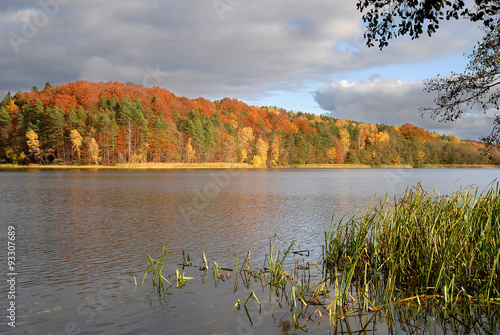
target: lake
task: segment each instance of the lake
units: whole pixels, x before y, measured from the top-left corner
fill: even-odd
[[[325,229],[342,218],[368,206],[374,197],[376,203],[386,195],[390,197],[400,195],[406,188],[421,182],[428,192],[438,187],[442,195],[469,184],[483,189],[500,176],[499,169],[260,169],[238,170],[170,170],[15,169],[0,171],[0,209],[2,260],[7,259],[7,233],[9,225],[15,227],[15,278],[16,328],[8,327],[9,286],[1,285],[0,333],[5,334],[269,334],[287,333],[288,309],[284,307],[254,315],[257,320],[253,325],[244,311],[232,308],[238,299],[245,301],[248,295],[246,288],[234,291],[232,278],[214,287],[214,282],[198,274],[181,289],[171,288],[171,294],[160,302],[147,279],[143,290],[140,282],[147,268],[147,255],[158,257],[164,245],[170,250],[185,251],[195,265],[200,265],[203,251],[209,261],[227,267],[234,267],[234,254],[241,259],[251,250],[253,266],[261,266],[269,249],[270,239],[277,235],[280,247],[285,248],[295,239],[302,249],[311,251],[310,259],[314,262],[321,253]],[[328,333],[328,319],[320,326],[310,323],[310,333]],[[8,269],[5,260],[1,264],[2,283],[6,282]],[[375,332],[382,334],[387,330],[382,321],[375,326]],[[182,262],[182,252],[172,256],[173,263]],[[266,300],[264,292],[260,291],[260,298]],[[134,274],[140,284],[135,287]]]

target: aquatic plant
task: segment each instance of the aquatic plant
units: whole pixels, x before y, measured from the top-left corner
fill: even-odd
[[[346,283],[354,285],[379,306],[409,299],[418,300],[420,304],[444,304],[449,306],[466,302],[485,303],[500,303],[500,269],[499,265],[500,249],[500,189],[498,184],[481,193],[471,187],[441,197],[436,191],[428,192],[419,184],[406,190],[402,196],[391,204],[387,197],[381,203],[379,207],[370,206],[362,215],[356,215],[325,234],[324,260],[326,277],[336,281],[339,274],[349,273]]]
[[[309,250],[302,250],[295,240],[284,251],[277,247],[284,242],[276,235],[270,240],[269,251],[261,268],[252,268],[250,250],[242,261],[234,253],[234,269],[222,267],[214,261],[211,268],[215,286],[234,275],[234,294],[238,291],[240,281],[247,291],[246,299],[238,299],[234,306],[237,310],[244,309],[251,325],[255,324],[246,306],[255,299],[261,313],[263,303],[256,293],[259,286],[268,298],[269,307],[288,307],[293,328],[307,330],[310,322],[319,325],[326,318],[334,331],[350,333],[365,331],[379,319],[384,319],[389,329],[404,329],[409,333],[427,328],[431,317],[435,328],[429,333],[439,333],[439,329],[474,330],[481,325],[496,332],[496,323],[500,318],[500,184],[481,192],[471,187],[460,189],[452,194],[440,195],[437,191],[427,192],[419,185],[406,190],[402,196],[391,201],[386,197],[375,207],[374,200],[366,210],[340,222],[326,230],[322,256],[315,263],[305,259],[310,256]],[[163,276],[164,263],[173,253],[164,248],[158,261],[148,256],[148,269],[142,282],[150,272],[153,277],[153,284],[160,298],[165,295],[164,281],[171,285],[165,277],[174,276],[179,289],[191,278],[177,268],[174,274]],[[203,252],[200,267],[193,266],[191,258],[183,253],[182,266],[192,270],[204,271],[203,284],[211,266]]]
[[[163,281],[167,282],[171,287],[172,285],[163,275],[163,270],[166,258],[167,260],[171,255],[176,253],[176,251],[170,252],[164,245],[161,256],[157,260],[148,255],[148,268],[144,276],[142,281],[142,285],[144,285],[144,282],[149,272],[151,272],[152,276],[152,280],[153,286],[160,296],[165,293],[166,289]]]

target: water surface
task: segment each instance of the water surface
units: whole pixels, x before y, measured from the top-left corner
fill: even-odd
[[[18,309],[15,329],[6,326],[6,312],[2,305],[0,330],[9,334],[45,334],[76,333],[79,329],[82,334],[135,334],[182,333],[197,334],[278,333],[287,319],[286,310],[261,314],[262,323],[251,327],[246,316],[232,307],[237,299],[246,300],[245,292],[233,293],[232,284],[224,286],[202,285],[201,277],[189,282],[187,286],[167,298],[162,307],[139,288],[134,294],[134,274],[141,280],[146,267],[146,255],[159,255],[164,244],[170,250],[185,250],[196,262],[204,251],[210,261],[232,265],[234,254],[243,257],[249,249],[255,265],[264,260],[271,238],[276,235],[283,241],[283,247],[295,239],[303,249],[312,250],[312,257],[320,255],[324,229],[341,218],[367,206],[375,196],[375,203],[387,195],[391,197],[401,194],[405,188],[421,182],[427,191],[439,187],[441,194],[469,185],[484,188],[500,175],[498,169],[383,169],[191,170],[29,170],[0,170],[0,216],[3,233],[9,225],[16,228],[17,283],[16,302]],[[7,296],[7,286],[1,286],[1,297]],[[6,234],[2,233],[1,244],[6,245]],[[6,277],[6,267],[2,266],[2,278]]]

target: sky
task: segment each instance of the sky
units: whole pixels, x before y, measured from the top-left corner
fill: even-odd
[[[465,70],[468,60],[464,55],[470,53],[482,34],[477,25],[466,21],[445,21],[435,35],[414,40],[406,38],[394,40],[383,50],[366,47],[363,37],[364,28],[360,13],[356,9],[356,1],[334,0],[252,0],[84,0],[1,0],[0,8],[0,96],[5,96],[7,92],[30,91],[34,85],[41,89],[47,81],[54,86],[78,80],[131,82],[147,86],[156,85],[188,98],[204,97],[211,100],[219,100],[226,97],[235,98],[251,105],[283,107],[288,110],[327,115],[356,121],[400,126],[408,122],[440,134],[455,135],[462,139],[477,139],[490,133],[493,122],[480,112],[467,111],[462,119],[453,123],[440,123],[418,112],[419,107],[433,106],[434,94],[424,92],[423,80]]]

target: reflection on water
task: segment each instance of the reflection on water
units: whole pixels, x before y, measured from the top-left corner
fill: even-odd
[[[0,186],[3,191],[0,207],[2,230],[12,224],[17,228],[18,316],[16,329],[7,329],[9,334],[64,332],[75,327],[86,334],[143,334],[164,332],[166,324],[170,333],[190,333],[225,332],[234,333],[249,326],[239,312],[229,308],[220,315],[221,305],[233,306],[236,299],[227,289],[208,289],[194,281],[185,287],[183,293],[168,297],[167,316],[163,319],[164,309],[152,309],[143,295],[134,294],[133,274],[144,273],[147,254],[158,255],[165,244],[170,250],[185,250],[194,258],[199,258],[204,251],[208,258],[222,264],[233,262],[233,252],[242,258],[249,249],[256,261],[262,261],[268,250],[269,240],[276,233],[287,244],[295,238],[302,248],[313,250],[313,257],[320,255],[324,228],[329,226],[334,213],[334,222],[368,205],[375,193],[380,200],[387,192],[391,197],[421,180],[428,190],[439,185],[443,194],[453,187],[469,185],[485,186],[498,176],[498,170],[440,170],[317,169],[311,170],[185,170],[157,171],[21,170],[0,172]],[[269,322],[275,326],[270,330],[258,331],[272,334],[286,331],[279,315],[273,315]],[[0,233],[2,245],[6,245],[5,235]],[[5,309],[1,308],[0,317],[6,319]],[[5,296],[6,288],[2,286],[0,295]]]

